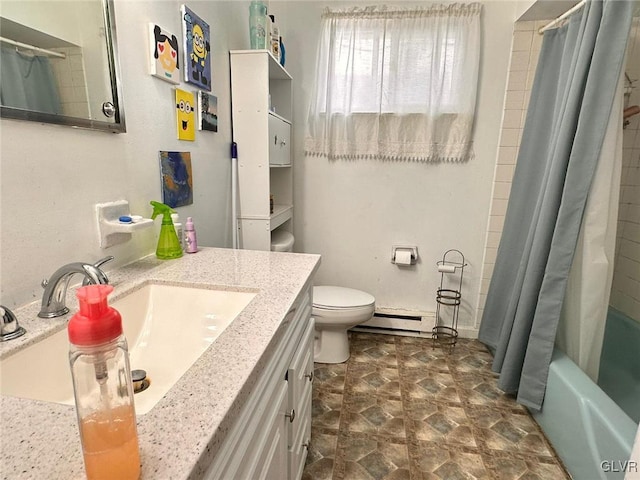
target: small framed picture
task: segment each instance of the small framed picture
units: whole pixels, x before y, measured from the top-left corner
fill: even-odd
[[[150,74],[155,77],[173,84],[178,84],[181,82],[180,73],[180,66],[178,42],[178,38],[174,35],[161,27],[153,23],[149,23],[150,67]]]
[[[162,181],[163,204],[164,203],[172,208],[193,204],[193,183],[191,157],[190,152],[160,151],[160,162]]]
[[[211,91],[212,80],[211,75],[210,46],[210,34],[209,25],[185,5],[182,5],[181,9],[183,30],[184,72],[184,80],[195,85],[204,90]]]
[[[198,129],[207,131],[218,132],[217,102],[217,97],[204,91],[198,91]]]
[[[196,117],[195,112],[195,99],[193,93],[176,88],[175,91],[176,118],[177,126],[177,138],[180,140],[195,141],[195,121]]]

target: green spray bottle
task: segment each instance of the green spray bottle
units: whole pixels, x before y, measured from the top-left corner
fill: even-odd
[[[154,201],[150,202],[154,209],[151,218],[154,219],[161,213],[163,217],[156,254],[157,258],[162,259],[173,259],[182,257],[183,252],[172,221],[171,214],[175,212],[168,205]]]

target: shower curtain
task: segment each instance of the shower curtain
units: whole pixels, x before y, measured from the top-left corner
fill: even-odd
[[[622,68],[631,20],[632,1],[587,1],[581,11],[573,15],[566,26],[545,32],[515,173],[502,236],[478,336],[494,353],[493,370],[500,373],[498,387],[509,393],[516,393],[519,402],[535,410],[541,409],[559,320],[588,195],[601,152]]]
[[[33,111],[55,114],[62,114],[62,110],[54,74],[49,61],[47,57],[21,53],[14,48],[2,47],[0,58],[0,105],[4,106]]]
[[[623,74],[621,74],[592,185],[588,197],[574,258],[569,277],[556,338],[556,345],[563,351],[597,384],[599,368],[615,262],[615,251],[622,164]]]

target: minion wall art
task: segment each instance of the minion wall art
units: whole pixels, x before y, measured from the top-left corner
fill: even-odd
[[[176,84],[180,84],[180,64],[178,50],[178,38],[164,29],[153,23],[149,23],[150,52],[150,71],[151,75],[171,83]]]
[[[176,110],[177,130],[177,135],[179,140],[195,141],[196,118],[195,111],[195,99],[193,93],[176,88],[175,93]]]
[[[181,8],[184,42],[184,77],[185,81],[196,85],[200,88],[207,91],[211,91],[211,86],[210,37],[209,25],[199,17],[184,4]]]

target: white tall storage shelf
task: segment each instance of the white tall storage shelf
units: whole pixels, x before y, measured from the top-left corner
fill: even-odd
[[[293,180],[291,158],[292,77],[267,50],[238,50],[230,52],[233,139],[238,148],[238,223],[240,248],[269,251],[271,247],[271,233],[277,229],[293,230]],[[273,213],[270,213],[270,195],[273,195],[274,204]]]

